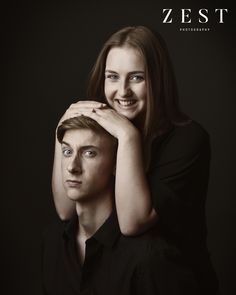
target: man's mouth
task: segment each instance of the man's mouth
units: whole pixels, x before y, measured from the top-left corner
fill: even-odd
[[[67,180],[66,181],[66,182],[69,187],[77,187],[81,185],[82,183],[82,181],[74,180],[69,180],[71,179]]]
[[[124,107],[128,107],[133,105],[138,101],[134,99],[125,100],[117,99],[114,100],[117,101],[119,104],[120,105]]]

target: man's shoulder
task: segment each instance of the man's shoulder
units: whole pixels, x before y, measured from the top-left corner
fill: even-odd
[[[126,251],[130,252],[130,255],[133,255],[136,259],[137,263],[150,263],[153,259],[156,260],[168,258],[175,260],[180,256],[179,250],[174,246],[169,243],[163,238],[160,236],[155,228],[153,228],[142,234],[134,237],[121,236],[120,242],[125,245]]]
[[[136,290],[138,287],[140,294],[196,294],[197,286],[196,280],[193,272],[183,259],[180,251],[173,245],[168,242],[154,231],[151,230],[140,236],[133,239],[133,248],[135,249],[134,254],[136,257],[134,272],[135,284]]]
[[[61,263],[62,256],[64,252],[64,242],[65,238],[64,231],[64,222],[58,219],[56,219],[49,223],[45,228],[42,234],[42,259],[45,273],[48,273],[49,268],[50,269],[54,269],[54,267],[60,263]]]
[[[51,244],[55,243],[56,240],[60,239],[63,233],[65,225],[67,224],[67,221],[63,221],[58,218],[51,221],[47,225],[44,229],[42,233],[43,242],[48,244],[53,243]]]

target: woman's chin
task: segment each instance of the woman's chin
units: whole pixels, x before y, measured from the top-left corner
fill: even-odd
[[[131,121],[135,119],[136,118],[138,114],[137,109],[133,109],[129,108],[131,109],[126,108],[128,109],[117,107],[115,107],[115,109],[119,114],[124,116],[125,117],[129,120]]]

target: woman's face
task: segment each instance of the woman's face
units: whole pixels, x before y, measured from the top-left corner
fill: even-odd
[[[104,89],[106,98],[109,105],[119,113],[123,115],[130,120],[137,119],[138,116],[143,115],[146,107],[147,93],[145,75],[145,65],[142,57],[138,50],[134,48],[125,46],[127,47],[113,47],[109,52],[107,56],[105,71],[105,82]]]

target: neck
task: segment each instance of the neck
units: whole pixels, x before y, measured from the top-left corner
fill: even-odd
[[[79,222],[78,231],[77,235],[82,239],[86,240],[90,238],[102,225],[105,221],[110,215],[112,211],[113,203],[113,191],[108,190],[110,191],[103,193],[102,198],[98,195],[90,199],[90,201],[81,203],[76,201],[76,211],[79,218]]]

